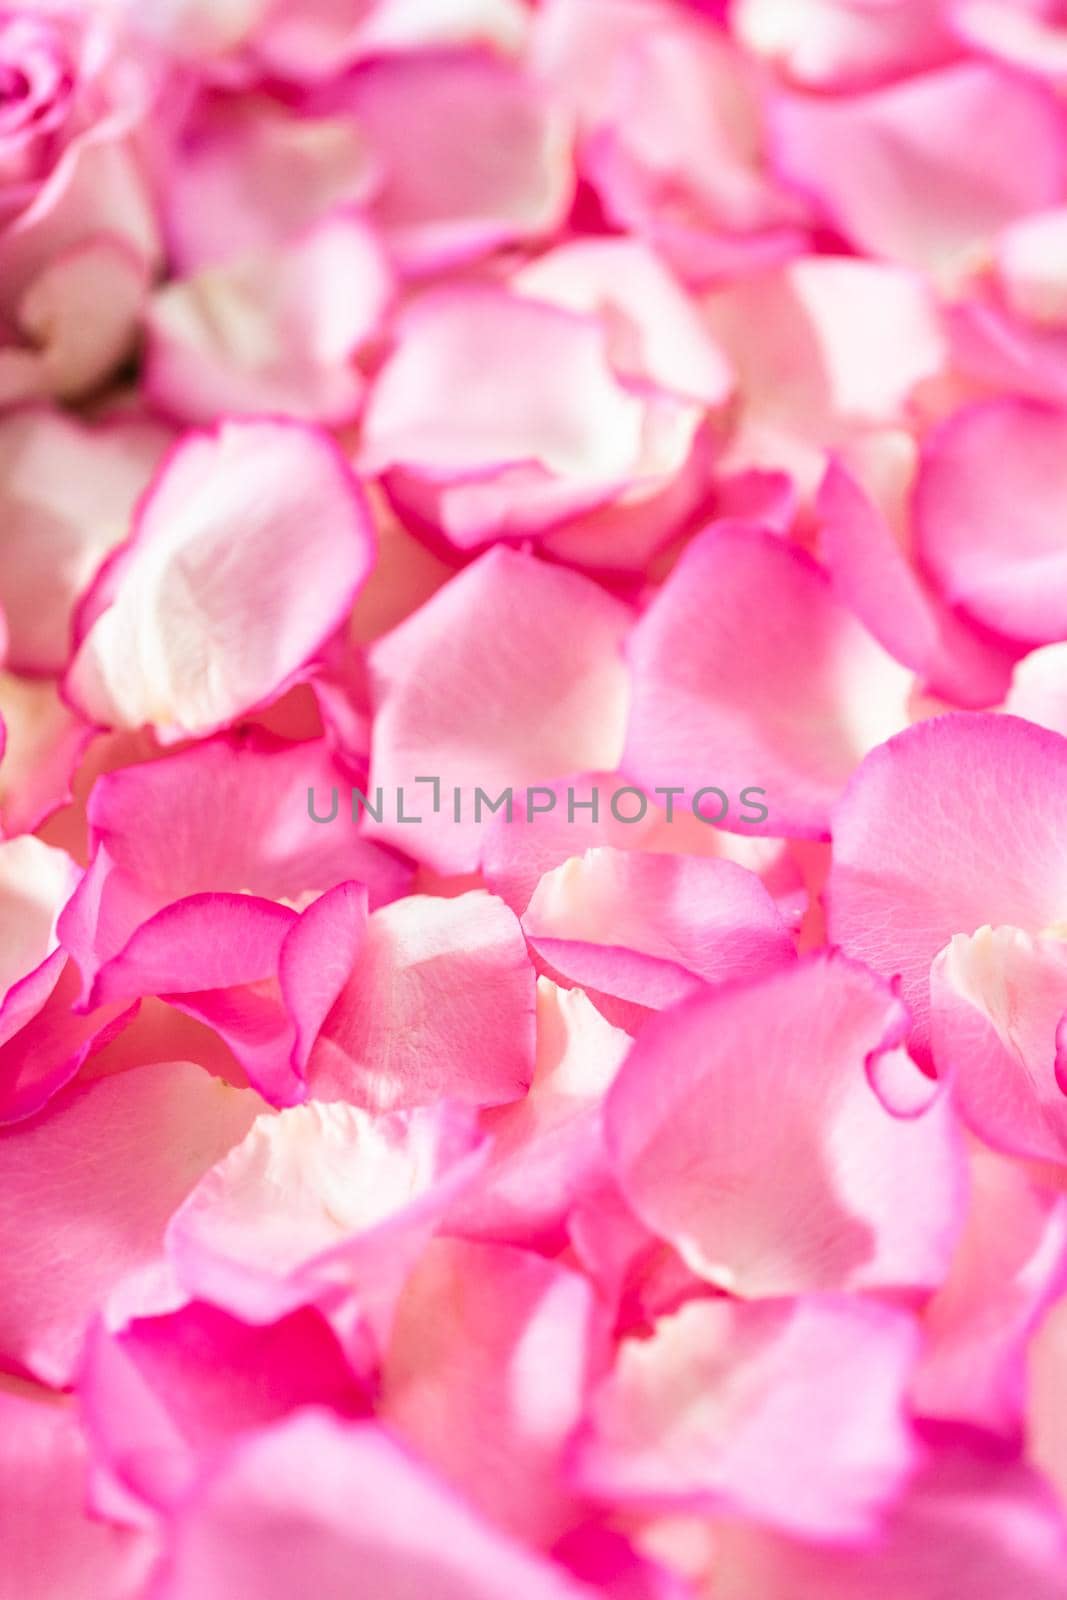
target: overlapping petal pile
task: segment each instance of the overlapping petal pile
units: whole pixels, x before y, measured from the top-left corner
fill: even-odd
[[[0,17],[0,1600],[1067,1600],[1067,6],[1048,0],[17,0]]]

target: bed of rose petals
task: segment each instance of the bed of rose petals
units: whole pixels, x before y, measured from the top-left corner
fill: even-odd
[[[1067,5],[1037,0],[42,0],[0,9],[0,824],[0,1596],[7,1600],[1057,1600],[1067,1597]]]

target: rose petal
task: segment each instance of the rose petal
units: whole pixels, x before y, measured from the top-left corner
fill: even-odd
[[[207,734],[286,688],[343,619],[374,561],[370,521],[360,491],[336,447],[326,436],[293,423],[253,421],[225,423],[214,433],[190,436],[171,454],[141,506],[134,536],[99,577],[87,602],[88,627],[67,678],[67,691],[86,717],[120,728],[155,724],[165,738]],[[258,486],[253,502],[246,496],[250,473]]]
[[[741,1296],[768,1296],[844,1287],[933,1288],[944,1274],[959,1218],[961,1153],[945,1101],[917,1120],[899,1121],[882,1108],[862,1069],[867,1058],[898,1043],[907,1018],[895,995],[866,970],[830,953],[760,981],[693,999],[650,1021],[641,1032],[606,1099],[606,1138],[620,1187],[640,1219],[673,1244],[698,1275]]]

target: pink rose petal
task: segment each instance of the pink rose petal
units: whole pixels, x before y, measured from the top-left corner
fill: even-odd
[[[944,1273],[960,1218],[961,1152],[945,1101],[914,1121],[898,1120],[883,1108],[864,1074],[865,1061],[898,1042],[907,1018],[894,993],[865,969],[831,953],[767,978],[689,1001],[647,1023],[608,1094],[605,1111],[608,1148],[624,1196],[648,1227],[674,1244],[693,1270],[713,1284],[747,1298],[846,1287],[933,1288]]]

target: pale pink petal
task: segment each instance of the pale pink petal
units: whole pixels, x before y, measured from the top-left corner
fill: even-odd
[[[702,405],[644,386],[641,451],[630,481],[620,484],[614,498],[543,532],[541,539],[543,550],[561,563],[583,567],[601,575],[609,582],[633,582],[683,529],[692,528],[694,516],[703,510],[713,489],[716,463],[721,452],[717,413],[710,418]]]
[[[604,1500],[683,1509],[728,1511],[814,1538],[858,1539],[875,1531],[880,1515],[900,1491],[918,1455],[905,1423],[905,1389],[919,1350],[919,1331],[911,1317],[856,1299],[810,1296],[796,1300],[747,1303],[722,1299],[692,1301],[656,1324],[651,1337],[621,1343],[613,1370],[592,1398],[589,1421],[577,1442],[577,1482]]]
[[[1024,322],[1010,315],[998,299],[988,296],[958,302],[946,311],[946,326],[950,335],[955,367],[974,387],[968,393],[1006,392],[1059,406],[1067,402],[1067,331]]]
[[[1034,723],[1063,735],[1067,735],[1067,642],[1049,645],[1029,652],[1016,666],[1003,708],[1006,712]]]
[[[145,110],[143,88],[126,77],[123,90],[130,100],[116,115],[99,121],[67,145],[45,182],[36,190],[31,201],[0,234],[0,307],[7,319],[15,319],[19,306],[34,303],[35,280],[43,276],[42,300],[53,300],[58,277],[84,253],[84,261],[115,270],[110,287],[131,293],[134,271],[143,282],[160,266],[162,255],[158,218],[143,157],[136,147],[131,127]],[[98,302],[91,308],[104,326],[110,320],[109,309]],[[120,267],[118,257],[120,251],[126,262]]]
[[[517,797],[510,820],[502,809],[486,831],[481,865],[487,884],[521,915],[526,909],[541,879],[579,853],[590,849],[627,850],[693,857],[728,859],[757,874],[773,895],[789,925],[796,926],[803,908],[803,886],[797,866],[784,841],[728,833],[701,820],[679,799],[680,787],[662,786],[651,791],[644,811],[617,773],[602,772],[577,775],[567,781],[543,786],[555,798],[551,809],[546,809],[547,797],[538,791],[528,817],[525,797]]]
[[[83,755],[94,735],[63,701],[53,680],[19,677],[3,671],[0,675],[0,712],[6,736],[0,761],[0,827],[7,837],[34,830],[71,799],[73,781]]]
[[[33,1114],[78,1073],[89,1056],[106,1047],[128,1025],[137,1010],[122,999],[106,1002],[84,1013],[76,1007],[79,987],[77,968],[57,949],[39,966],[10,988],[0,1007],[0,1123],[16,1121]]]
[[[707,1293],[707,1284],[693,1271],[676,1248],[647,1228],[627,1202],[609,1167],[592,1169],[567,1220],[567,1234],[576,1257],[597,1288],[600,1296],[614,1310],[617,1337],[631,1333],[645,1335],[658,1318],[673,1312],[688,1301]]]
[[[324,891],[354,878],[367,884],[373,907],[401,892],[409,881],[409,869],[361,836],[352,817],[348,791],[324,741],[289,744],[261,732],[223,736],[161,760],[126,766],[97,780],[87,805],[94,862],[62,919],[62,941],[80,965],[87,991],[102,966],[119,954],[136,930],[158,911],[192,896],[250,894],[259,898],[304,906]],[[315,822],[311,815],[329,817],[332,798],[336,803],[333,822]]]
[[[906,725],[911,678],[834,597],[825,573],[805,554],[767,531],[724,523],[694,539],[630,636],[628,651],[633,673],[633,700],[622,767],[644,787],[679,783],[707,820],[737,832],[753,831],[798,837],[827,837],[830,808],[864,753]],[[744,808],[749,790],[755,790],[765,818]]]
[[[751,52],[773,63],[784,76],[802,87],[836,90],[864,87],[938,65],[955,53],[954,41],[942,21],[943,0],[890,0],[872,5],[848,0],[738,0],[731,8],[731,25],[740,42]]]
[[[104,237],[78,244],[50,262],[21,297],[15,318],[25,345],[0,348],[0,407],[51,396],[69,400],[83,397],[101,382],[132,353],[148,287],[146,262],[123,241]]]
[[[279,996],[284,1004],[293,1029],[291,1061],[302,1080],[306,1078],[308,1061],[320,1030],[342,992],[356,962],[365,950],[368,933],[368,891],[362,883],[341,883],[312,901],[289,929],[280,949],[278,965]]]
[[[209,1306],[192,1303],[168,1315],[136,1319],[115,1332],[98,1322],[90,1331],[77,1380],[82,1416],[92,1443],[96,1469],[155,1509],[169,1509],[191,1489],[199,1473],[234,1436],[266,1426],[305,1404],[327,1405],[340,1416],[362,1415],[367,1405],[365,1388],[348,1365],[331,1330],[317,1312],[304,1308],[268,1327],[250,1327]]]
[[[354,607],[350,627],[350,638],[355,645],[364,646],[399,624],[435,593],[453,573],[457,562],[447,563],[405,527],[376,485],[370,485],[368,496],[375,521],[378,549],[376,564]]]
[[[155,1552],[155,1541],[144,1534],[89,1518],[86,1506],[88,1451],[73,1408],[29,1385],[9,1389],[0,1385],[0,1537],[4,1552],[4,1570],[0,1583],[3,1600],[65,1600],[79,1594],[98,1600],[134,1600],[143,1593],[143,1585]]]
[[[33,408],[0,419],[0,511],[5,525],[0,551],[0,595],[8,620],[10,639],[7,665],[16,672],[61,674],[72,650],[72,612],[76,601],[109,551],[129,536],[134,509],[169,441],[169,432],[155,423],[119,418],[93,427],[58,411]]]
[[[926,440],[915,502],[918,550],[950,603],[995,630],[1030,644],[1054,643],[1067,635],[1067,565],[1063,556],[1062,526],[1067,507],[1061,468],[1067,441],[1067,412],[1007,398],[962,411]]]
[[[1054,0],[949,0],[948,13],[955,30],[963,41],[972,48],[1000,60],[1006,65],[1048,80],[1057,87],[1067,80],[1067,34],[1061,8]]]
[[[608,323],[594,315],[537,300],[496,285],[460,283],[426,292],[406,308],[395,324],[395,345],[370,391],[359,460],[365,471],[385,474],[386,486],[398,505],[463,550],[497,538],[546,533],[557,525],[605,506],[615,509],[635,500],[639,507],[681,474],[693,452],[704,410],[693,402],[660,390],[625,382],[615,369]],[[612,561],[612,528],[594,531],[593,542],[606,566]],[[486,368],[485,349],[494,349],[494,366]]]
[[[911,418],[911,399],[918,386],[940,373],[947,361],[947,343],[930,286],[916,274],[868,260],[810,255],[777,271],[753,277],[709,296],[705,303],[709,327],[737,372],[742,405],[738,429],[725,454],[723,466],[791,472],[804,499],[814,494],[825,467],[825,452],[877,427],[898,426]]]
[[[657,255],[639,241],[620,237],[580,238],[561,244],[521,268],[510,281],[520,293],[580,313],[601,315],[607,325],[610,362],[622,376],[653,383],[661,388],[717,408],[728,399],[733,386],[733,375],[693,302]]]
[[[1067,1495],[1067,1421],[1064,1414],[1065,1386],[1064,1380],[1067,1367],[1067,1297],[1061,1295],[1030,1339],[1026,1355],[1024,1375],[1027,1382],[1025,1411],[1027,1439],[1031,1459],[1050,1479],[1062,1501]],[[1017,1397],[1017,1390],[1012,1390],[1013,1399]]]
[[[760,75],[723,32],[678,8],[610,0],[593,13],[579,0],[560,0],[543,8],[534,32],[533,57],[556,90],[573,98],[586,136],[579,156],[612,224],[649,240],[688,278],[701,281],[782,260],[802,246],[805,208],[777,187],[764,167]]]
[[[81,879],[81,871],[65,852],[28,835],[0,842],[0,995],[6,994],[57,950],[56,923],[60,913]]]
[[[574,1521],[577,1506],[562,1477],[563,1449],[582,1415],[589,1383],[602,1362],[603,1314],[585,1277],[536,1255],[501,1245],[438,1239],[428,1247],[399,1298],[390,1342],[383,1361],[378,1416],[488,1517],[529,1542],[544,1546]]]
[[[265,420],[223,423],[216,432],[188,436],[165,463],[141,506],[133,538],[104,569],[87,601],[87,629],[66,681],[67,691],[86,717],[111,726],[133,728],[152,723],[165,738],[204,735],[273,697],[288,684],[344,619],[373,562],[372,530],[362,493],[334,443],[326,435],[296,424]],[[256,498],[247,495],[250,474],[257,484]]]
[[[189,119],[168,173],[167,214],[169,241],[178,271],[185,276],[206,265],[234,259],[284,243],[339,208],[363,204],[379,179],[364,136],[350,116],[308,116],[264,95],[219,93],[204,96]]]
[[[74,1075],[92,1050],[103,1046],[126,1019],[127,1006],[111,1004],[84,1016],[71,1011],[79,990],[76,970],[57,943],[56,920],[81,874],[64,851],[46,845],[31,834],[0,842],[0,935],[3,945],[0,986],[0,1124],[33,1114]]]
[[[355,360],[375,332],[392,295],[391,276],[374,234],[358,219],[341,215],[325,221],[288,245],[220,265],[206,267],[193,277],[172,282],[157,293],[148,312],[146,392],[157,407],[188,422],[211,423],[227,412],[270,412],[337,425],[352,419],[361,407],[365,382]]]
[[[835,812],[833,861],[827,887],[830,939],[886,976],[901,975],[901,993],[913,1016],[912,1046],[924,1066],[929,1060],[929,978],[931,962],[955,934],[971,934],[983,926],[1011,925],[1036,936],[1062,921],[1067,900],[1067,863],[1060,842],[1067,834],[1067,740],[1013,717],[961,712],[927,722],[905,732],[867,757]]]
[[[387,1333],[392,1308],[406,1276],[448,1208],[474,1177],[485,1155],[470,1117],[444,1105],[375,1118],[353,1106],[313,1103],[258,1118],[243,1142],[205,1176],[175,1215],[168,1230],[168,1251],[183,1289],[251,1322],[268,1323],[300,1306],[356,1293],[356,1308],[380,1337]]]
[[[554,1254],[566,1244],[565,1221],[576,1198],[605,1169],[606,1157],[601,1134],[600,1110],[603,1097],[630,1045],[629,1037],[606,1021],[580,989],[563,990],[544,977],[537,983],[537,1052],[534,1077],[526,1097],[512,1105],[488,1109],[481,1118],[481,1127],[491,1140],[486,1168],[471,1191],[463,1196],[449,1215],[449,1227],[465,1236],[516,1244]]]
[[[659,1009],[715,984],[758,977],[794,960],[794,944],[770,894],[755,875],[731,862],[704,857],[627,851],[601,847],[574,857],[542,878],[522,917],[522,926],[532,946],[556,973],[574,983],[643,1006]]]
[[[692,1000],[651,1020],[641,1032],[606,1099],[606,1134],[614,1168],[626,1199],[649,1228],[675,1245],[694,1271],[718,1286],[749,1297],[846,1287],[931,1288],[944,1274],[960,1216],[961,1154],[947,1103],[941,1100],[919,1119],[899,1120],[883,1109],[863,1070],[867,1059],[898,1043],[907,1017],[892,991],[862,968],[833,953],[816,957],[778,975]]]
[[[521,0],[437,0],[431,9],[418,0],[365,0],[354,9],[349,0],[282,0],[274,5],[253,41],[255,53],[266,66],[284,77],[328,78],[357,60],[386,54],[483,44],[514,53],[523,41],[529,20]]]
[[[773,110],[773,125],[778,167],[784,177],[818,199],[826,217],[858,250],[936,273],[952,274],[989,248],[998,231],[1018,218],[1060,200],[1067,171],[1067,125],[1058,106],[1040,89],[980,62],[965,62],[863,95],[830,99],[783,95]]]
[[[250,1083],[270,1104],[286,1106],[306,1098],[306,1084],[292,1056],[291,1026],[279,994],[272,992],[286,938],[298,921],[293,910],[253,896],[208,894],[187,898],[161,910],[138,927],[122,950],[100,970],[92,986],[88,1005],[101,1006],[156,994],[217,1030],[243,1067]]]
[[[373,1600],[408,1600],[425,1595],[440,1600],[592,1600],[592,1593],[546,1559],[529,1551],[486,1523],[375,1424],[345,1423],[319,1411],[306,1411],[245,1441],[174,1519],[167,1562],[151,1592],[151,1600],[231,1600],[235,1593],[255,1594],[259,1600],[281,1600],[311,1592],[320,1600],[351,1600],[354,1578]]]
[[[261,1103],[253,1093],[237,1090],[190,1063],[157,1063],[69,1087],[35,1118],[0,1131],[5,1179],[0,1196],[0,1349],[6,1362],[30,1370],[44,1381],[61,1385],[70,1379],[88,1321],[124,1276],[159,1261],[165,1227],[172,1213],[211,1164],[243,1136]]]
[[[911,559],[910,500],[918,454],[910,435],[896,433],[859,440],[844,460],[832,461],[818,493],[817,510],[821,528],[821,548],[835,591],[895,658],[918,673],[929,692],[965,707],[991,705],[1003,699],[1012,665],[1011,647],[961,620]]]
[[[386,802],[381,823],[368,818],[365,830],[442,872],[470,871],[477,865],[491,813],[487,806],[510,786],[515,791],[591,768],[614,768],[621,750],[628,687],[621,650],[630,610],[587,578],[541,563],[530,556],[496,548],[462,571],[398,628],[374,645],[370,653],[375,706],[370,785]],[[398,821],[397,790],[402,790],[405,817],[421,819],[413,824]],[[416,779],[438,779],[439,790]]]
[[[127,24],[155,46],[164,48],[172,55],[197,63],[201,69],[209,71],[223,58],[246,42],[264,24],[274,0],[165,0],[164,4],[146,10],[134,0],[119,0],[119,8]]]
[[[938,1075],[948,1078],[962,1118],[986,1143],[1010,1153],[1061,1163],[1067,1162],[1067,1098],[1057,1079],[1057,1028],[1067,1009],[1067,942],[1059,937],[1037,938],[1014,926],[984,926],[972,935],[957,933],[933,962],[930,975],[932,1053]]]
[[[1023,1167],[977,1148],[971,1154],[971,1196],[967,1222],[948,1276],[924,1311],[926,1345],[912,1391],[915,1408],[925,1416],[963,1421],[1013,1438],[1018,1436],[1026,1414],[1027,1348],[1050,1305],[1067,1288],[1067,1198],[1037,1187]]]
[[[522,0],[437,0],[431,12],[417,0],[301,0],[171,0],[147,13],[133,0],[123,0],[132,13],[130,21],[177,54],[224,73],[233,66],[233,57],[242,50],[265,75],[291,82],[308,82],[332,78],[361,60],[388,54],[444,47],[484,45],[515,54],[523,43],[529,20]]]
[[[164,907],[139,925],[120,952],[103,966],[93,982],[89,1003],[100,1007],[155,995],[214,1030],[229,1048],[248,1081],[272,1106],[291,1106],[307,1098],[307,1061],[320,1028],[342,990],[366,938],[367,892],[362,884],[344,883],[326,892],[298,915],[290,908],[252,895],[211,893],[189,896]]]
[[[550,235],[562,224],[570,207],[574,181],[570,152],[571,122],[556,102],[510,64],[479,52],[399,55],[367,64],[346,89],[342,98],[382,174],[380,189],[370,209],[400,267],[407,272],[434,270],[486,253],[501,244]]]
[[[858,1549],[802,1544],[736,1523],[721,1529],[716,1543],[715,1600],[871,1600],[945,1600],[965,1593],[969,1600],[1062,1600],[1066,1593],[1067,1527],[1049,1487],[1024,1464],[1008,1462],[978,1449],[972,1454],[949,1449],[933,1454],[928,1467],[890,1518],[880,1538]]]
[[[376,1111],[401,1109],[446,1099],[483,1106],[520,1099],[530,1084],[534,1058],[534,973],[518,921],[502,901],[482,891],[446,900],[416,895],[395,902],[372,915],[364,942],[333,1007],[323,1021],[308,1063],[310,1095],[317,1100],[341,1100]]]
[[[998,279],[1008,308],[1013,314],[1042,328],[1063,329],[1067,322],[1067,208],[1060,207],[1023,218],[1003,232],[998,243],[996,266]]]

